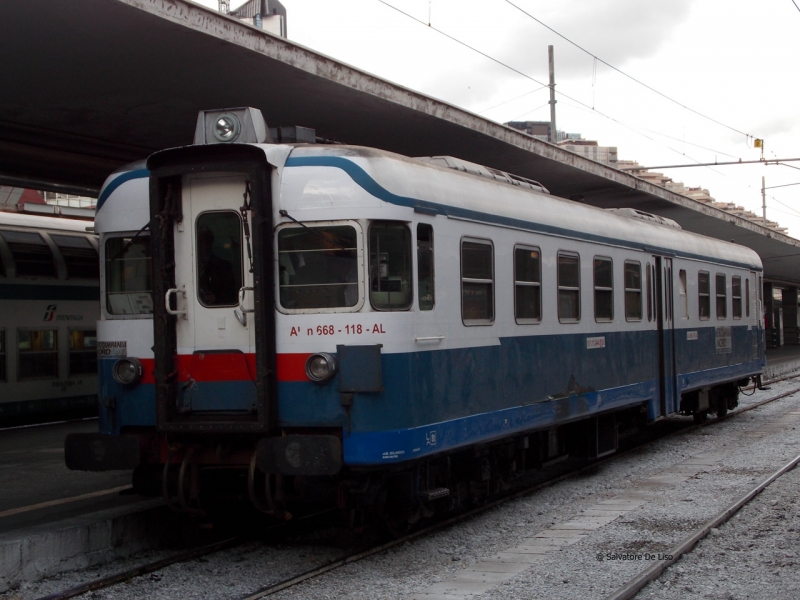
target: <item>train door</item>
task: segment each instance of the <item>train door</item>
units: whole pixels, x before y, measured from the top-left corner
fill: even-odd
[[[659,416],[667,416],[678,409],[674,333],[673,279],[672,274],[672,259],[664,257],[654,257],[655,265],[656,301],[656,317],[658,329],[659,393]]]
[[[254,320],[240,310],[240,293],[252,303],[252,276],[248,263],[242,216],[239,210],[245,190],[245,174],[210,174],[190,175],[183,182],[183,222],[176,225],[174,240],[176,271],[175,287],[166,294],[167,311],[177,314],[176,327],[179,376],[182,381],[177,403],[179,411],[195,413],[212,411],[248,412],[254,409],[256,402],[254,367]]]

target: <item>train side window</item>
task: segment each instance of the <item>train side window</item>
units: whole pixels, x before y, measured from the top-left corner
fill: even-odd
[[[18,356],[18,380],[48,378],[58,378],[58,353],[57,330],[18,330],[17,334]]]
[[[116,237],[108,238],[105,243],[104,257],[105,267],[105,287],[106,309],[110,315],[130,315],[153,314],[153,292],[152,265],[149,234],[140,236]]]
[[[741,276],[732,276],[732,318],[737,319],[742,319],[742,305],[741,282]]]
[[[5,336],[6,332],[4,330],[0,330],[0,382],[7,382],[7,376],[6,357],[7,353],[6,348],[6,340]]]
[[[651,287],[652,276],[651,271],[651,267],[650,263],[646,263],[646,277],[647,309],[647,318],[648,322],[651,322],[653,318],[653,295]]]
[[[413,300],[411,238],[411,232],[404,223],[375,221],[371,223],[369,231],[369,247],[370,299],[373,308],[380,310],[405,310],[411,307]]]
[[[86,237],[50,234],[51,239],[55,242],[66,263],[68,278],[91,279],[95,280],[99,279],[99,259],[98,254],[94,247]]]
[[[717,273],[715,280],[716,308],[716,315],[718,319],[723,319],[727,318],[727,291],[726,278],[725,274]]]
[[[560,322],[576,322],[580,320],[581,313],[580,308],[580,258],[577,253],[559,252],[557,258],[558,298],[558,316]]]
[[[613,320],[613,264],[612,259],[605,257],[594,257],[594,297],[595,321],[608,322]]]
[[[689,319],[688,299],[687,280],[687,275],[686,270],[682,269],[679,272],[679,295],[682,313],[680,318]]]
[[[461,247],[461,278],[462,320],[465,325],[484,325],[491,324],[494,320],[494,302],[493,293],[494,281],[493,258],[493,246],[491,242],[482,240],[462,240]]]
[[[433,243],[433,228],[430,224],[419,223],[417,226],[417,247],[419,307],[421,311],[428,311],[433,310],[435,303],[434,266]]]
[[[514,253],[515,292],[515,319],[518,324],[532,324],[541,322],[541,254],[539,248],[516,246]]]
[[[203,213],[197,217],[196,224],[197,295],[202,306],[213,307],[234,306],[238,304],[239,292],[242,285],[242,262],[241,221],[238,213],[231,211],[216,211]]]
[[[311,227],[285,227],[278,232],[279,271],[279,294],[280,304],[283,308],[294,310],[349,308],[356,307],[361,299],[358,274],[359,264],[358,234],[352,225],[326,225]]]
[[[0,233],[12,254],[16,270],[17,277],[28,277],[57,278],[57,273],[53,254],[50,247],[38,233],[3,230]]]
[[[745,305],[746,317],[750,318],[750,280],[749,276],[745,278]]]
[[[699,313],[699,318],[702,320],[706,320],[710,318],[710,282],[709,273],[701,270],[698,274],[698,291]]]
[[[92,374],[97,374],[97,344],[96,331],[92,330],[69,330],[70,349],[69,350],[69,375]]]
[[[625,306],[625,315],[627,321],[642,321],[642,291],[641,264],[637,261],[625,261],[624,266]]]

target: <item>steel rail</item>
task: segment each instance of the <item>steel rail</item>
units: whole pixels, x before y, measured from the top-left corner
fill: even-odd
[[[800,461],[800,454],[765,480],[682,541],[669,552],[672,558],[658,561],[632,579],[612,593],[605,597],[605,600],[628,600],[634,597],[640,590],[660,576],[664,571],[684,555],[692,550],[698,542],[705,538],[711,531],[727,521],[758,495],[767,487],[782,476],[796,467]]]
[[[655,440],[648,440],[625,450],[592,462],[578,469],[503,497],[482,506],[454,516],[408,535],[364,551],[334,560],[274,584],[264,587],[249,595],[240,598],[240,600],[259,600],[318,576],[400,545],[412,540],[476,516],[511,500],[531,494],[594,469],[636,449],[645,443],[649,443]],[[708,426],[723,422],[737,415],[800,392],[799,387],[730,412],[724,419],[717,419],[699,424],[694,424],[666,434],[656,439],[659,441],[678,434],[684,434]],[[768,384],[800,377],[796,374],[777,380],[771,380]]]
[[[258,600],[338,568],[358,561],[481,514],[511,500],[535,493],[589,471],[627,454],[647,443],[723,422],[737,415],[800,392],[800,387],[732,411],[723,419],[716,419],[700,424],[692,424],[654,439],[650,439],[625,450],[591,462],[577,469],[504,496],[484,505],[459,514],[399,538],[364,551],[334,560],[274,584],[262,588],[243,597],[242,600]],[[135,577],[163,569],[171,565],[201,557],[225,549],[239,545],[245,541],[242,537],[233,537],[217,542],[84,583],[65,590],[41,597],[36,600],[66,600],[87,592],[107,588]],[[772,383],[789,379],[800,378],[800,373],[767,382]],[[285,527],[293,522],[279,523],[274,528]],[[306,518],[318,516],[319,512]]]

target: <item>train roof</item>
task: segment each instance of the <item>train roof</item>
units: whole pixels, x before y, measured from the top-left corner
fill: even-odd
[[[49,231],[59,231],[80,233],[87,234],[87,227],[91,227],[91,222],[84,219],[73,219],[65,217],[54,217],[21,213],[9,211],[0,211],[0,227],[7,226],[26,228]]]
[[[758,254],[749,248],[682,230],[664,217],[647,218],[647,213],[633,215],[628,211],[607,210],[554,196],[531,187],[523,187],[447,166],[431,163],[429,158],[416,159],[376,149],[352,146],[297,145],[290,151],[284,167],[324,166],[342,169],[360,186],[372,195],[390,203],[412,207],[418,211],[475,221],[491,223],[508,228],[530,230],[561,237],[582,239],[604,244],[630,247],[659,254],[706,260],[761,270],[762,264]]]

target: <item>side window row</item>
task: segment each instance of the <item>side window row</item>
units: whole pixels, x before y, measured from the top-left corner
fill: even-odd
[[[58,330],[38,330],[18,329],[16,333],[16,351],[17,373],[16,380],[55,379],[59,377]],[[95,375],[97,371],[97,353],[96,332],[87,330],[69,330],[69,369],[68,376],[83,375]],[[9,352],[5,330],[0,330],[0,382],[9,382],[8,363]]]
[[[2,229],[0,233],[0,277],[30,277],[55,279],[59,277],[58,259],[63,259],[67,279],[82,279],[99,280],[99,260],[96,248],[86,235],[67,235],[51,233],[44,236],[37,232]]]
[[[494,321],[494,273],[493,244],[487,240],[464,238],[461,244],[461,283],[462,319],[465,325],[485,325]],[[535,246],[517,245],[514,249],[514,307],[516,323],[529,324],[540,322],[542,317],[541,264],[541,250]],[[580,285],[580,254],[561,250],[557,256],[557,309],[559,322],[578,322],[581,318]],[[609,257],[595,256],[593,266],[593,275],[595,320],[602,322],[611,322],[614,318],[613,260]],[[642,272],[641,263],[637,261],[624,261],[625,317],[628,321],[642,321]],[[648,289],[648,320],[652,319],[652,302]],[[648,283],[651,276],[648,269]]]
[[[744,296],[742,292],[742,277],[734,274],[731,278],[731,310],[733,319],[741,319],[743,314],[743,304],[746,317],[750,317],[750,280],[746,277],[744,283]],[[700,320],[708,320],[711,316],[711,294],[710,273],[706,271],[698,271],[698,311]],[[726,273],[715,273],[715,309],[717,319],[727,319],[727,300],[728,290]],[[681,271],[683,278],[686,272]]]

